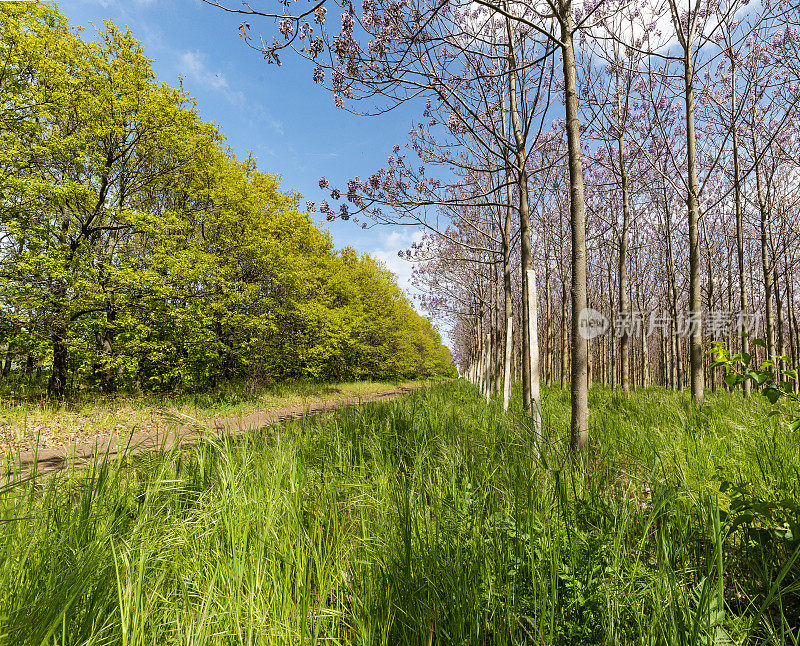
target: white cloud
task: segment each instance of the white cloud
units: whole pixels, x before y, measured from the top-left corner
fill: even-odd
[[[412,286],[410,280],[415,264],[406,259],[398,256],[398,251],[404,251],[409,248],[412,243],[421,243],[425,230],[409,227],[404,227],[400,229],[394,229],[380,234],[380,245],[367,251],[372,257],[381,261],[395,274],[399,286],[404,291],[411,301],[412,306],[419,311],[417,304],[413,299],[413,295],[421,295],[420,291]],[[442,338],[443,343],[452,351],[453,347],[446,330],[440,324],[434,323]]]
[[[236,107],[239,111],[247,113],[252,126],[257,127],[265,125],[280,135],[284,133],[282,122],[272,117],[263,106],[257,103],[250,102],[243,91],[232,88],[224,74],[220,71],[215,71],[206,64],[206,55],[199,51],[186,51],[178,58],[178,72],[191,83],[195,83],[208,89],[220,92],[231,105]]]
[[[228,88],[228,83],[224,75],[219,72],[212,72],[207,66],[205,62],[205,55],[198,51],[193,52],[187,51],[181,55],[179,65],[179,72],[187,78],[196,82],[208,88],[220,90]]]
[[[397,278],[398,285],[403,289],[406,294],[410,297],[418,291],[412,286],[410,281],[413,269],[414,263],[398,256],[398,252],[407,250],[412,243],[419,243],[422,239],[423,233],[421,229],[405,228],[401,229],[395,229],[381,235],[381,245],[369,250],[371,256],[385,263],[388,269],[394,273]]]

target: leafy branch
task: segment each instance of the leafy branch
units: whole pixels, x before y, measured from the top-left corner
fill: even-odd
[[[715,341],[711,352],[715,355],[715,361],[711,364],[711,368],[720,367],[724,368],[726,373],[724,380],[725,384],[732,388],[740,386],[748,380],[752,382],[755,388],[760,388],[763,394],[774,406],[782,397],[796,404],[800,401],[800,395],[794,392],[794,383],[797,379],[797,368],[791,368],[781,369],[781,365],[789,365],[790,358],[782,355],[776,355],[762,362],[758,368],[750,365],[754,359],[753,355],[749,353],[742,353],[731,356],[724,342],[720,341]],[[791,423],[790,427],[792,431],[800,430],[800,414],[790,414]],[[757,338],[752,340],[752,345],[767,348],[764,340]],[[773,411],[771,415],[779,414],[781,411]]]

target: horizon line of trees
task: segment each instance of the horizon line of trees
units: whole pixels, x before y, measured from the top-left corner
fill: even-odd
[[[161,390],[209,388],[222,381],[253,379],[268,382],[304,378],[318,380],[409,378],[455,374],[451,357],[432,324],[415,312],[385,265],[350,248],[335,251],[328,233],[318,229],[300,203],[300,194],[279,190],[279,178],[258,170],[254,159],[237,160],[214,125],[202,122],[186,92],[158,82],[139,42],[128,32],[107,23],[92,40],[83,40],[54,6],[38,3],[0,4],[0,264],[0,369],[3,379],[47,379],[47,394],[58,399],[76,388]]]

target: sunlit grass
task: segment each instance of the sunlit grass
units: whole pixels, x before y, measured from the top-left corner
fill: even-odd
[[[601,386],[592,390],[592,439],[588,453],[574,462],[567,454],[568,396],[558,389],[545,391],[545,443],[535,451],[531,432],[517,409],[508,417],[465,384],[443,384],[390,403],[370,404],[217,443],[205,442],[182,451],[141,456],[128,466],[100,461],[88,472],[62,473],[5,489],[0,505],[0,641],[9,644],[638,644],[797,643],[800,612],[795,538],[784,528],[797,521],[798,441],[758,397],[744,402],[738,394],[718,392],[698,414],[685,396],[654,388],[626,398]]]
[[[185,424],[211,424],[212,420],[245,415],[251,412],[297,407],[304,408],[313,402],[332,403],[339,401],[363,398],[402,386],[421,385],[420,381],[398,382],[361,381],[331,384],[304,382],[266,386],[243,383],[226,385],[214,392],[177,394],[121,394],[106,396],[93,392],[79,393],[66,402],[55,402],[44,398],[42,386],[32,391],[7,388],[0,395],[0,451],[10,448],[24,450],[38,440],[40,446],[57,446],[112,435],[126,437],[130,432],[172,428]]]

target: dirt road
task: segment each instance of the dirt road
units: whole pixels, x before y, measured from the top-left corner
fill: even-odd
[[[78,468],[88,465],[96,454],[106,454],[112,459],[122,454],[127,457],[164,447],[169,448],[176,444],[191,444],[196,438],[198,425],[188,422],[183,424],[177,423],[165,428],[114,436],[99,437],[66,447],[43,448],[6,454],[7,463],[3,469],[7,476],[23,478],[30,475],[36,465],[38,474],[55,471],[73,465]],[[300,418],[306,414],[316,414],[362,403],[393,399],[425,386],[411,386],[402,386],[368,395],[330,400],[311,400],[304,406],[287,406],[230,417],[214,418],[211,427],[215,435],[233,435],[247,430],[260,428]]]

